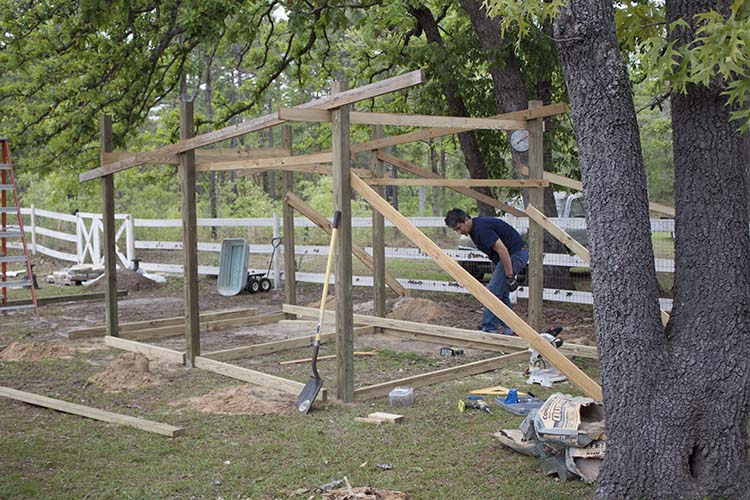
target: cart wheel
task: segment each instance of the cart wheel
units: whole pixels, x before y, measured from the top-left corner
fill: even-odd
[[[260,288],[262,292],[268,292],[272,289],[272,285],[271,281],[267,278],[262,278],[260,282]]]
[[[248,291],[252,294],[256,293],[261,289],[261,285],[260,282],[255,279],[254,279],[248,283]]]

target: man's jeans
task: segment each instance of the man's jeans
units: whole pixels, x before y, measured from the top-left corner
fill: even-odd
[[[504,269],[501,262],[498,262],[493,273],[487,288],[506,305],[510,308],[512,307],[506,282],[506,277]],[[482,331],[497,333],[499,325],[502,325],[503,334],[511,334],[512,330],[486,307],[483,312],[482,325]],[[527,267],[528,261],[528,250],[525,248],[511,255],[513,274],[517,274]]]

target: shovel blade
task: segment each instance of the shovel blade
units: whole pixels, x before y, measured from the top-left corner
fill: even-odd
[[[295,405],[299,413],[304,414],[308,413],[314,401],[323,385],[323,378],[311,376],[298,397]]]

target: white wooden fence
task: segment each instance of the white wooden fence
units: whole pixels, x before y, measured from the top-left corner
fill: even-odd
[[[34,254],[39,253],[68,262],[103,264],[102,244],[103,232],[102,214],[92,213],[63,214],[30,207],[22,209],[22,214],[29,217],[25,229],[30,235],[30,251]],[[116,214],[117,227],[116,238],[116,254],[122,266],[131,268],[139,250],[182,251],[182,241],[136,240],[137,228],[182,228],[181,219],[137,219],[128,214]],[[232,218],[198,219],[198,227],[216,227],[271,228],[275,238],[281,233],[278,214],[273,217],[263,218]],[[405,288],[440,292],[467,293],[461,285],[451,280],[421,280],[401,277],[396,273],[397,278]],[[544,300],[585,304],[593,304],[591,292],[568,290],[544,289]],[[387,247],[386,254],[387,259],[430,260],[419,248]],[[587,268],[587,264],[576,256],[557,254],[545,254],[544,265]],[[447,248],[446,253],[454,259],[470,261],[487,261],[481,252]],[[141,262],[140,267],[151,272],[182,273],[182,265],[148,262]],[[328,245],[295,245],[295,255],[327,256]],[[411,217],[410,222],[420,228],[444,228],[443,217]],[[580,218],[558,218],[549,220],[563,229],[585,229],[585,220]],[[651,219],[652,233],[674,234],[674,220]],[[296,272],[296,279],[301,282],[323,283],[324,273]],[[274,256],[272,276],[277,287],[283,276],[279,261],[283,249],[282,245]],[[674,273],[674,260],[669,258],[655,258],[656,271]],[[198,242],[198,252],[220,253],[221,243]],[[249,244],[251,254],[272,254],[272,244]],[[521,230],[528,229],[528,219],[506,216],[507,222]],[[353,286],[373,286],[372,276],[353,276]],[[218,275],[219,266],[199,265],[198,273],[206,275]],[[366,228],[371,226],[371,218],[352,218],[353,228]],[[306,218],[295,218],[295,228],[317,227]],[[662,309],[669,311],[673,305],[671,299],[660,299]],[[527,289],[523,286],[517,293],[518,298],[527,298]],[[49,228],[54,224],[67,226],[72,232]],[[44,237],[46,245],[39,243],[37,237]],[[265,272],[265,269],[250,269],[250,272]],[[365,248],[368,253],[372,254],[372,248]],[[386,227],[392,227],[387,220]]]

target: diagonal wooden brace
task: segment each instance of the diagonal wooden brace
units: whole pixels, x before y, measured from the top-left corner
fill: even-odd
[[[415,227],[402,215],[355,174],[351,174],[352,188],[361,196],[367,200],[373,208],[377,210],[392,222],[399,230],[428,255],[442,268],[484,305],[499,317],[532,347],[564,374],[586,394],[596,400],[602,401],[602,388],[546,340],[451,258],[429,238]]]

